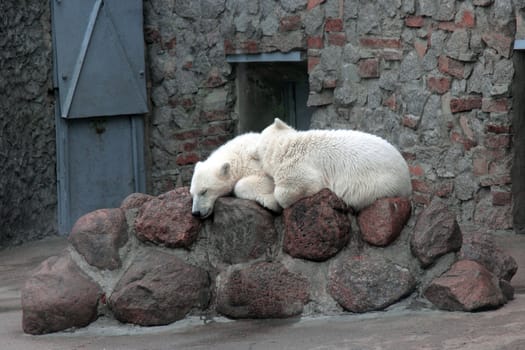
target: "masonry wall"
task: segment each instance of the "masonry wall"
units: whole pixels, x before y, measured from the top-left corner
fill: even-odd
[[[413,180],[414,201],[421,206],[428,204],[432,196],[444,197],[456,210],[461,224],[491,230],[512,229],[511,167],[512,163],[512,106],[511,86],[515,70],[512,58],[512,46],[525,2],[506,0],[388,0],[370,1],[348,0],[300,0],[262,1],[220,0],[180,1],[150,0],[144,2],[148,57],[151,70],[152,111],[151,142],[153,192],[159,193],[179,184],[189,184],[193,164],[235,134],[238,117],[235,107],[235,67],[225,62],[225,54],[302,51],[307,54],[310,88],[309,105],[316,107],[311,124],[311,128],[355,128],[381,135],[396,145],[408,160]]]
[[[52,56],[49,1],[29,0],[25,1],[13,0],[1,0],[0,5],[0,177],[0,247],[49,235],[56,234],[56,205],[57,207],[54,113],[54,99],[52,93]]]

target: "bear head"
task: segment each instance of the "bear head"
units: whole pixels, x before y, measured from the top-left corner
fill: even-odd
[[[194,171],[190,187],[190,193],[192,197],[192,215],[203,219],[208,217],[212,214],[215,202],[220,197],[225,196],[232,192],[234,183],[231,180],[231,176],[230,172],[231,168],[230,163],[226,162],[219,163],[208,160],[204,162],[197,162]]]

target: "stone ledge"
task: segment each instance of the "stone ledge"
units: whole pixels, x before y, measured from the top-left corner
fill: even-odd
[[[103,314],[123,322],[146,326],[169,324],[190,315],[222,315],[232,318],[280,318],[347,311],[360,313],[387,308],[410,296],[410,301],[425,296],[439,309],[472,311],[502,306],[514,294],[510,281],[516,271],[515,260],[496,247],[491,239],[469,234],[461,251],[462,235],[453,213],[438,202],[434,202],[417,216],[408,218],[412,210],[407,198],[384,198],[355,215],[342,201],[327,190],[299,201],[278,217],[251,201],[228,197],[217,200],[214,215],[203,222],[187,225],[191,211],[191,198],[186,186],[156,197],[134,194],[123,201],[121,208],[93,212],[79,219],[78,227],[104,228],[96,235],[115,238],[113,228],[125,225],[125,239],[112,239],[120,264],[98,266],[91,256],[72,244],[61,257],[48,258],[28,280],[22,292],[23,328],[26,333],[41,334],[87,325]],[[474,289],[481,285],[487,287],[487,292],[467,295],[457,291]],[[192,237],[184,245],[167,244],[178,237]],[[162,239],[142,239],[143,236],[154,237],[162,231]],[[145,212],[151,217],[147,226],[143,224]],[[81,239],[97,238],[91,232]],[[465,276],[455,280],[459,270]],[[477,274],[484,276],[483,282],[476,278]],[[71,235],[80,235],[81,229]]]

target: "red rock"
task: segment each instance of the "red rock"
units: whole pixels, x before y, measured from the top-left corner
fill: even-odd
[[[340,18],[327,18],[325,22],[325,31],[328,32],[341,32],[344,30],[343,25],[343,20]]]
[[[307,45],[308,49],[322,49],[324,46],[324,44],[322,36],[311,36],[307,38]]]
[[[450,78],[442,77],[437,77],[433,76],[428,78],[427,82],[427,86],[430,91],[433,92],[440,94],[444,94],[450,90],[451,82]]]
[[[431,265],[437,258],[445,254],[460,250],[462,243],[462,234],[454,214],[448,210],[445,204],[438,199],[434,199],[426,209],[421,213],[417,219],[410,242],[412,252],[424,267]]]
[[[52,257],[44,261],[26,282],[21,292],[22,314],[22,326],[25,333],[32,334],[42,334],[60,331],[74,327],[84,327],[96,319],[98,303],[103,293],[100,287],[81,271],[68,254],[57,257]]]
[[[465,260],[460,260],[453,265],[448,272],[432,281],[424,293],[425,297],[436,306],[441,309],[453,311],[475,311],[496,308],[504,304],[506,300],[499,286],[498,279],[493,275],[484,267],[475,261]]]
[[[298,15],[294,15],[292,16],[288,16],[281,18],[280,22],[280,26],[279,30],[282,31],[291,31],[296,30],[301,28],[302,24],[301,17]]]
[[[470,260],[475,261],[482,265],[497,277],[509,282],[515,274],[518,268],[518,266],[514,258],[505,252],[497,246],[492,235],[488,234],[474,233],[469,234],[465,234],[463,238],[463,245],[458,255],[458,259],[463,260]]]
[[[399,236],[411,214],[411,204],[409,198],[398,197],[396,198],[386,198],[377,200],[370,206],[360,211],[357,218],[363,240],[373,245],[381,246],[385,246],[390,244]]]
[[[201,225],[201,221],[191,215],[192,198],[187,187],[181,187],[157,197],[149,201],[143,205],[135,221],[136,234],[139,239],[172,248],[188,248],[197,238]]]
[[[302,199],[283,211],[284,235],[283,250],[293,257],[307,259],[317,261],[324,261],[336,255],[347,243],[350,236],[351,224],[347,214],[349,210],[343,201],[330,191],[325,189],[313,196]]]
[[[424,23],[424,17],[422,16],[407,16],[409,17],[405,18],[405,25],[408,27],[415,28],[419,28],[423,27]]]
[[[416,287],[416,280],[407,268],[398,265],[389,260],[379,256],[375,257],[369,256],[353,256],[337,261],[331,268],[329,274],[328,292],[343,308],[349,311],[361,313],[376,310],[381,310],[393,304],[414,291]]]
[[[226,270],[218,279],[217,294],[217,310],[222,314],[234,318],[283,318],[296,316],[302,314],[303,306],[309,301],[309,284],[304,276],[290,272],[281,263],[260,262],[245,268],[230,271]]]
[[[141,193],[133,193],[129,195],[122,201],[122,202],[120,206],[121,209],[126,210],[135,209],[139,208],[145,203],[154,198],[153,196]]]
[[[401,40],[398,38],[393,38],[373,37],[363,37],[359,39],[361,46],[372,49],[393,48],[401,48]]]
[[[136,257],[133,263],[126,271],[116,286],[109,299],[109,306],[118,321],[147,326],[165,325],[184,318],[191,309],[195,307],[203,308],[208,305],[210,296],[210,282],[207,272],[200,268],[188,264],[173,255],[154,250],[150,250]]]
[[[456,113],[460,112],[469,111],[475,109],[481,109],[482,105],[482,98],[477,96],[470,96],[472,97],[460,98],[454,98],[450,100],[450,108],[452,113]]]
[[[440,72],[447,74],[460,79],[464,79],[464,64],[461,62],[453,59],[443,55],[438,58],[438,68]]]
[[[122,266],[119,254],[119,248],[123,247],[128,239],[126,218],[123,210],[119,208],[114,209],[101,209],[87,214],[78,219],[72,229],[69,237],[69,241],[72,245],[86,260],[91,265],[99,268],[113,270]]]

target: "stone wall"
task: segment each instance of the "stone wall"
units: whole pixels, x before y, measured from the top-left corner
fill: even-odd
[[[38,238],[56,233],[56,172],[54,114],[54,100],[52,92],[52,59],[50,10],[48,1],[28,0],[30,1],[4,0],[0,2],[0,177],[0,246]]]
[[[316,107],[311,124],[311,128],[354,128],[378,134],[388,139],[400,149],[409,163],[413,179],[415,204],[426,205],[434,195],[441,197],[458,213],[460,224],[495,230],[512,228],[511,164],[512,160],[511,116],[512,112],[511,84],[514,76],[512,45],[516,31],[516,17],[525,6],[523,1],[499,0],[405,0],[383,1],[335,0],[295,0],[265,1],[217,0],[183,1],[145,0],[146,38],[151,77],[152,105],[151,143],[153,192],[159,193],[189,182],[193,164],[236,133],[238,116],[235,107],[235,67],[225,62],[225,54],[302,50],[307,54],[310,90],[308,105]]]

